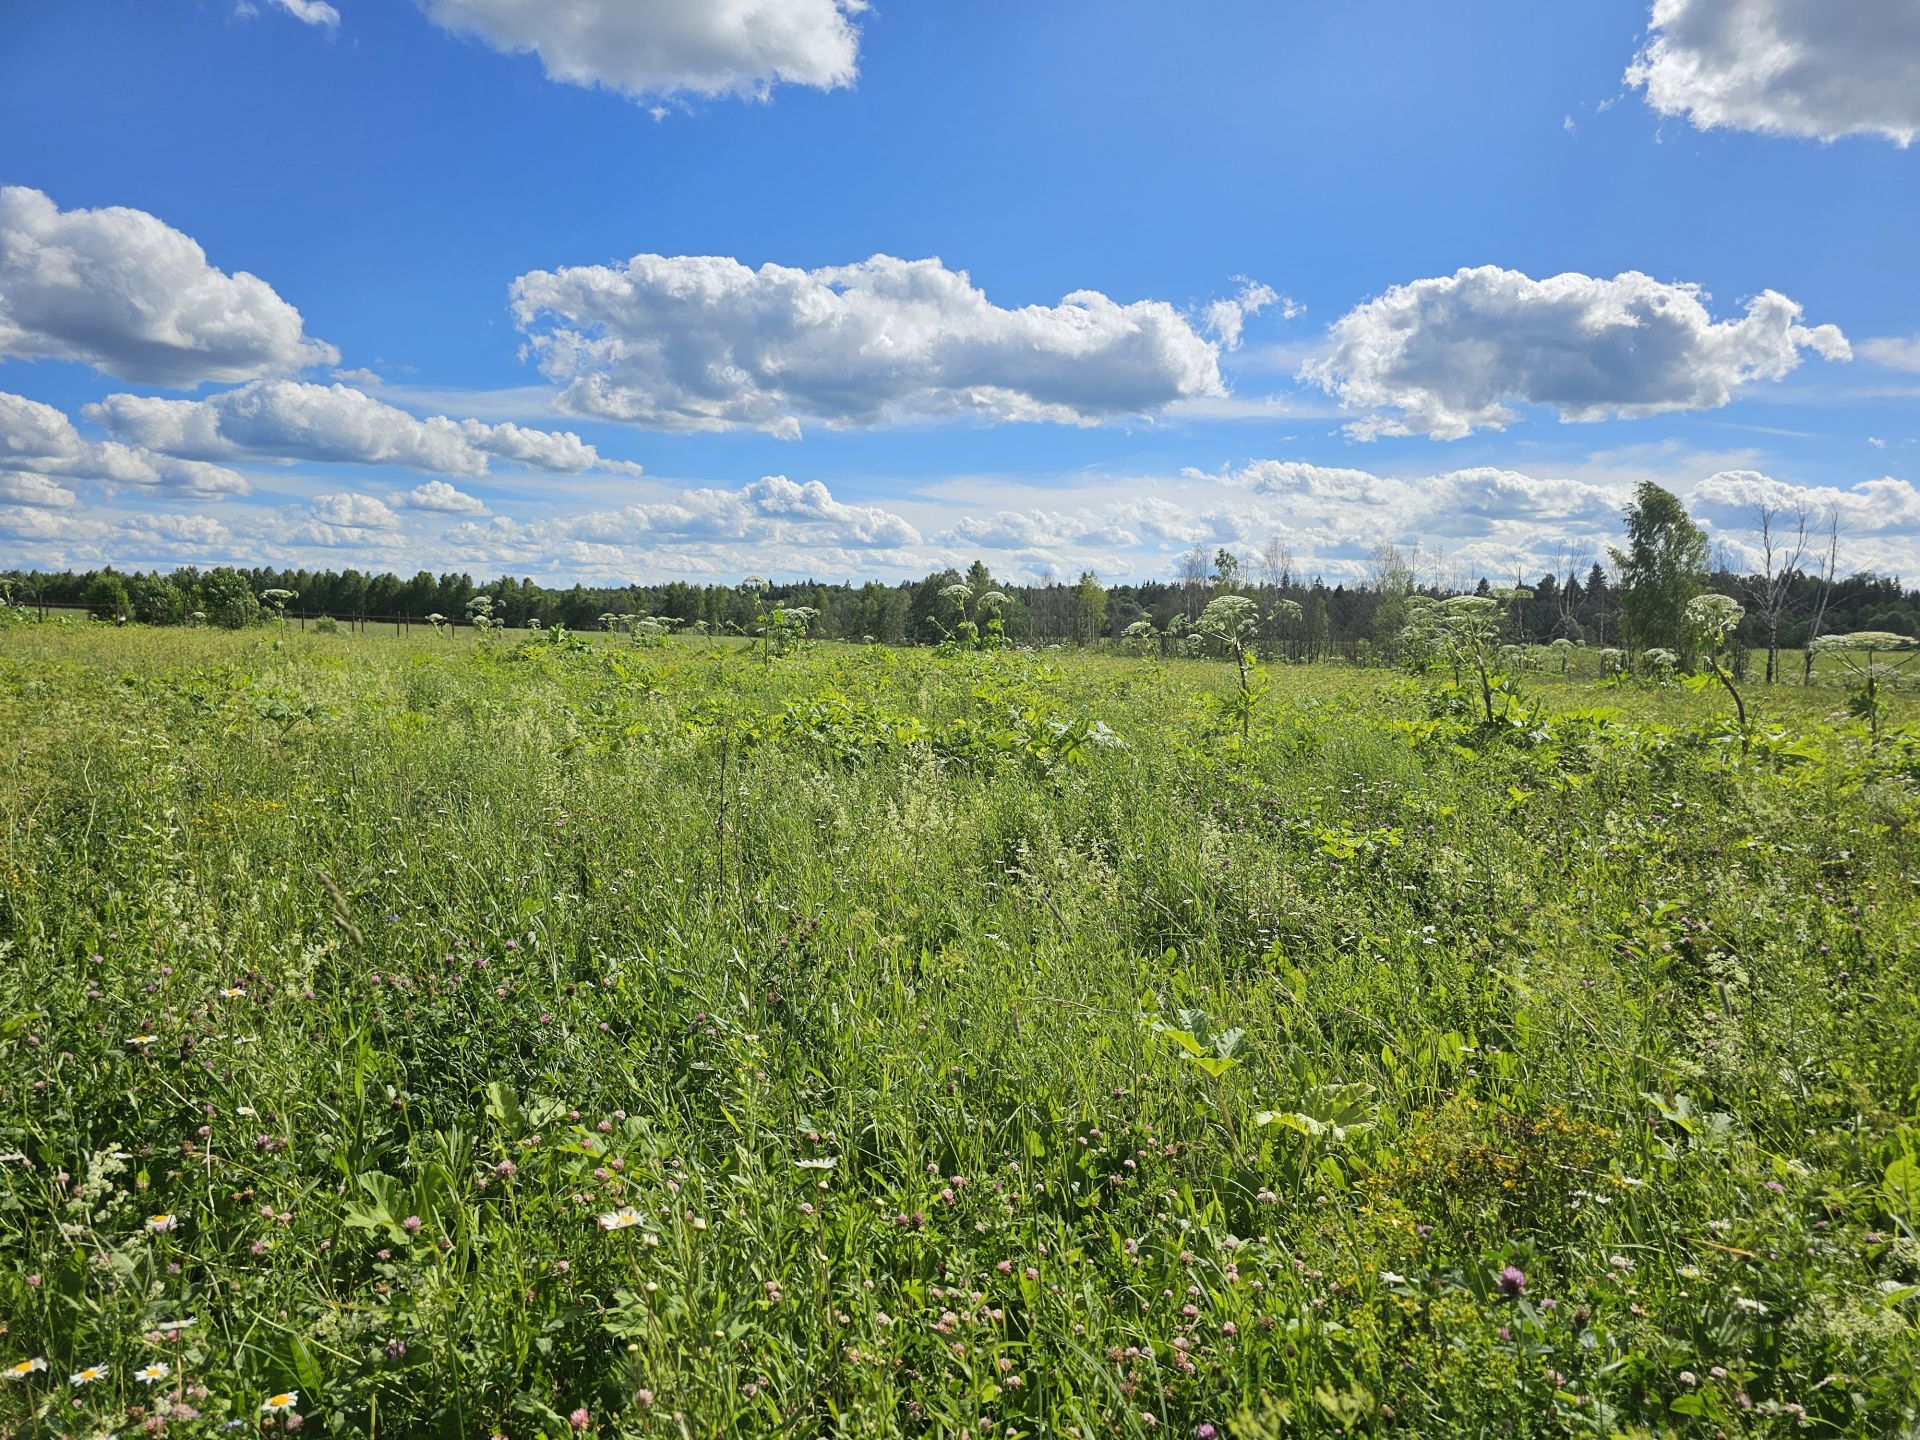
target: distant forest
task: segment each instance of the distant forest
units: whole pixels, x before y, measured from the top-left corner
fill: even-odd
[[[475,597],[489,597],[491,620],[508,628],[612,629],[644,616],[712,634],[756,634],[772,609],[805,607],[812,638],[900,644],[940,644],[967,618],[970,597],[998,594],[992,609],[1006,640],[1016,643],[1090,645],[1123,638],[1143,620],[1160,633],[1177,633],[1221,593],[1246,594],[1264,616],[1261,649],[1293,661],[1390,661],[1396,657],[1411,597],[1493,592],[1507,598],[1511,641],[1544,645],[1560,638],[1597,647],[1676,644],[1657,617],[1675,614],[1686,593],[1718,592],[1746,608],[1734,646],[1763,651],[1799,649],[1817,635],[1872,630],[1920,638],[1920,590],[1906,590],[1898,578],[1837,572],[1838,530],[1811,535],[1804,517],[1768,512],[1756,517],[1769,538],[1767,571],[1741,574],[1724,560],[1709,565],[1706,538],[1671,494],[1646,484],[1627,515],[1629,549],[1610,552],[1614,565],[1564,562],[1558,571],[1494,581],[1436,583],[1419,574],[1419,557],[1388,545],[1376,550],[1365,579],[1333,584],[1299,572],[1277,542],[1257,557],[1197,547],[1181,559],[1178,579],[1106,585],[1090,572],[1075,581],[1025,585],[999,581],[983,562],[898,584],[744,581],[735,585],[668,583],[556,588],[509,576],[482,582],[467,574],[370,574],[355,570],[182,568],[169,572],[0,572],[0,600],[30,608],[83,608],[102,619],[161,625],[203,623],[236,627],[258,622],[277,601],[288,616],[379,623],[467,623]]]
[[[1216,569],[1202,583],[1156,582],[1104,585],[1090,575],[1079,582],[1021,586],[998,582],[977,562],[968,573],[944,570],[914,583],[846,585],[804,581],[753,587],[672,583],[554,588],[510,576],[481,582],[466,574],[413,575],[270,569],[151,572],[0,572],[0,583],[22,605],[86,609],[147,624],[185,624],[198,612],[210,623],[230,623],[236,609],[220,600],[242,585],[253,598],[275,588],[294,593],[287,614],[424,623],[434,614],[461,624],[475,595],[492,596],[494,614],[508,627],[599,629],[607,616],[654,616],[717,633],[751,633],[764,608],[806,606],[818,611],[813,637],[898,644],[939,644],[949,628],[941,593],[954,583],[1006,595],[1004,633],[1015,642],[1084,644],[1121,636],[1132,623],[1146,618],[1161,632],[1196,616],[1222,583]],[[1391,577],[1330,585],[1316,578],[1233,583],[1256,600],[1293,599],[1305,611],[1292,658],[1366,660],[1391,650],[1405,617],[1396,601],[1404,592],[1444,596],[1452,591],[1423,584],[1398,592]],[[1595,563],[1581,576],[1540,575],[1516,610],[1523,640],[1542,643],[1563,637],[1594,646],[1622,644],[1620,597],[1606,569]],[[1920,590],[1905,590],[1899,580],[1866,574],[1834,579],[1826,601],[1822,633],[1872,629],[1920,637]],[[1782,649],[1798,648],[1809,636],[1823,583],[1819,576],[1797,571],[1790,579],[1780,636]],[[1764,646],[1764,618],[1751,599],[1763,580],[1723,570],[1709,574],[1708,587],[1748,606],[1740,638],[1751,647]],[[260,618],[259,606],[239,606],[245,622]]]

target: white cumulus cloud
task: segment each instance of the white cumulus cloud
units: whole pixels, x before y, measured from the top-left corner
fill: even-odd
[[[83,439],[64,411],[24,397],[0,391],[0,464],[43,475],[146,487],[191,496],[245,495],[251,488],[245,477],[230,469],[204,461],[179,459],[140,447],[113,442],[96,443]]]
[[[0,187],[0,358],[75,360],[129,381],[188,387],[207,381],[239,381],[339,361],[337,349],[307,336],[301,314],[261,279],[244,272],[229,275],[210,264],[200,244],[148,213],[123,207],[64,211],[34,188]]]
[[[1211,302],[1202,312],[1205,326],[1217,336],[1224,351],[1234,351],[1240,349],[1245,319],[1278,302],[1286,319],[1301,313],[1295,301],[1280,296],[1272,287],[1260,282],[1243,281],[1241,289],[1235,297]]]
[[[476,497],[461,491],[444,480],[431,480],[400,496],[400,503],[411,509],[449,514],[483,516],[489,513],[485,504]]]
[[[1400,285],[1350,311],[1331,327],[1332,351],[1301,371],[1351,409],[1399,411],[1398,417],[1373,415],[1347,427],[1356,437],[1420,433],[1451,440],[1483,428],[1503,428],[1518,418],[1516,402],[1552,408],[1564,422],[1716,408],[1753,380],[1781,378],[1798,365],[1804,347],[1832,360],[1850,358],[1848,342],[1835,326],[1805,327],[1800,305],[1771,289],[1750,300],[1741,319],[1715,321],[1698,286],[1663,283],[1635,271],[1604,279],[1571,272],[1538,281],[1516,271],[1486,266]]]
[[[476,36],[504,53],[537,53],[550,79],[584,87],[603,86],[636,101],[685,95],[765,98],[778,83],[829,90],[855,83],[860,35],[852,18],[866,8],[863,0],[590,0],[425,0],[427,15],[444,29]]]
[[[736,490],[698,487],[661,500],[580,517],[570,525],[573,538],[615,544],[653,543],[674,540],[816,544],[859,549],[895,547],[920,543],[920,532],[902,517],[881,507],[840,503],[820,481],[795,482],[784,476],[767,476]]]
[[[1625,74],[1627,84],[1644,90],[1648,104],[1661,114],[1683,116],[1700,129],[1720,127],[1829,141],[1858,134],[1882,136],[1905,148],[1920,132],[1920,5],[1911,0],[1655,0],[1647,42]]]
[[[565,385],[562,401],[571,411],[671,430],[757,429],[797,437],[803,419],[838,426],[874,425],[893,419],[966,413],[996,419],[1086,424],[1158,410],[1178,400],[1223,394],[1216,347],[1164,301],[1117,302],[1095,291],[1074,292],[1056,306],[997,307],[962,273],[935,259],[908,261],[882,255],[854,265],[806,270],[767,264],[756,271],[730,258],[642,254],[621,265],[572,267],[523,274],[512,285],[513,312],[546,376]]]
[[[1706,517],[1729,529],[1752,525],[1758,509],[1764,505],[1792,512],[1805,509],[1813,532],[1823,531],[1829,516],[1838,515],[1842,536],[1920,533],[1920,490],[1907,480],[1887,475],[1847,487],[1795,485],[1752,470],[1720,471],[1697,484],[1690,497]]]
[[[325,0],[260,0],[260,3],[270,4],[304,23],[332,32],[338,29],[341,17],[337,9]],[[238,0],[235,10],[240,17],[251,17],[259,13],[257,0]]]
[[[636,464],[602,461],[594,447],[570,432],[553,432],[439,416],[421,419],[343,384],[324,385],[290,381],[259,381],[200,400],[176,400],[115,393],[86,411],[117,437],[169,455],[209,461],[235,457],[403,466],[426,472],[475,476],[487,473],[491,457],[536,469],[576,474],[594,468],[637,474]]]
[[[43,475],[34,472],[0,470],[0,503],[52,509],[65,509],[74,507],[77,501],[70,489]]]
[[[313,517],[322,524],[351,530],[391,530],[401,528],[401,518],[380,498],[360,493],[345,492],[316,496],[311,505]]]

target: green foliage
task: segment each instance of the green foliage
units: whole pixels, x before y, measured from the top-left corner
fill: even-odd
[[[109,570],[94,576],[86,591],[86,607],[94,619],[112,623],[122,623],[132,618],[133,608],[124,580]]]
[[[1619,574],[1622,623],[1629,645],[1642,650],[1656,647],[1688,653],[1687,605],[1706,585],[1707,540],[1704,532],[1694,523],[1677,497],[1651,481],[1641,482],[1626,516],[1627,548],[1610,552]]]
[[[1243,744],[1206,739],[1249,634],[1235,605],[1199,627],[1200,658],[804,644],[765,664],[758,636],[629,638],[556,626],[515,645],[287,630],[277,651],[256,633],[17,623],[3,633],[0,676],[0,1272],[0,1434],[260,1433],[268,1399],[295,1390],[303,1435],[488,1436],[621,1436],[1264,1436],[1896,1436],[1920,1426],[1920,1130],[1914,1081],[1920,1048],[1920,740],[1884,641],[1821,652],[1834,680],[1877,673],[1878,737],[1839,715],[1832,686],[1770,690],[1745,759],[1712,688],[1597,683],[1585,651],[1518,694],[1500,663],[1516,602],[1493,596],[1428,617],[1437,657],[1488,661],[1486,692],[1403,671],[1275,666]]]
[[[210,571],[199,580],[200,604],[198,608],[210,624],[229,629],[242,629],[257,623],[260,617],[259,603],[246,577],[230,567],[221,567]]]

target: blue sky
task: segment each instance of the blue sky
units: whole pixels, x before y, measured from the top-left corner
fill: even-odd
[[[10,0],[0,19],[0,304],[0,565],[247,563],[511,572],[554,580],[908,577],[979,556],[1004,576],[1166,577],[1194,544],[1256,553],[1276,538],[1305,570],[1354,575],[1380,540],[1418,546],[1431,577],[1536,571],[1568,551],[1598,557],[1638,479],[1675,488],[1738,554],[1760,503],[1841,515],[1843,564],[1920,572],[1920,305],[1911,242],[1920,220],[1920,23],[1909,0],[1862,0],[1839,20],[1818,0],[1507,3],[874,3],[816,0],[578,0],[573,32],[536,0]]]

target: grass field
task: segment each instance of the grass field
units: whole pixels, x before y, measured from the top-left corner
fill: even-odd
[[[719,1436],[1915,1435],[1920,1424],[1920,835],[1920,734],[1896,729],[1871,747],[1835,688],[1749,688],[1759,732],[1743,758],[1720,691],[1523,676],[1527,711],[1494,728],[1441,677],[1323,667],[1272,670],[1246,746],[1221,720],[1232,666],[1100,656],[821,648],[770,661],[740,648],[163,631],[44,625],[0,631],[0,1363],[0,1433]]]

